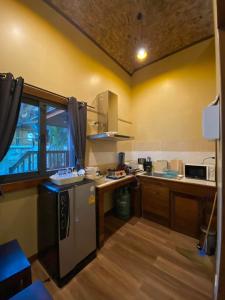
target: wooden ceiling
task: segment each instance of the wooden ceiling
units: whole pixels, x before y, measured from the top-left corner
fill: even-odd
[[[112,58],[127,72],[131,75],[138,69],[142,67],[165,57],[171,54],[212,36],[213,34],[213,21],[212,0],[44,0],[68,20],[77,27]],[[141,46],[145,46],[149,52],[147,59],[141,63],[136,60],[135,56],[136,50]]]

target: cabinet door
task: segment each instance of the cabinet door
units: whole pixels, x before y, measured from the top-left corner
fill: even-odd
[[[201,207],[202,199],[198,197],[186,194],[173,192],[172,194],[171,217],[172,215],[171,225],[172,229],[179,232],[183,233],[196,238],[199,238],[200,231],[200,227],[202,223],[202,211]]]
[[[93,183],[79,184],[74,187],[75,194],[74,201],[74,219],[73,223],[74,229],[74,242],[73,246],[74,256],[74,265],[80,262],[86,257],[93,252],[96,248],[96,220],[95,191],[95,187]]]
[[[142,216],[150,219],[156,222],[158,222],[164,225],[169,226],[170,205],[169,194],[169,189],[165,186],[159,183],[160,184],[154,183],[143,183],[142,186],[142,191],[141,195],[142,199]]]

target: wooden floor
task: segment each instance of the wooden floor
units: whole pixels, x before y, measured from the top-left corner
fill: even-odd
[[[64,288],[60,289],[52,281],[44,283],[55,299],[103,300],[119,299],[123,300],[130,299],[136,299],[141,300],[150,299],[159,300],[176,299],[189,300],[212,299],[213,258],[206,257],[199,257],[196,248],[196,240],[170,230],[166,228],[146,220],[133,218],[127,223],[121,221],[112,216],[107,216],[106,231],[108,238],[104,246],[98,253],[97,258],[71,280]],[[49,277],[37,260],[32,266],[33,275],[34,279],[38,278],[43,280]],[[113,235],[109,235],[117,229]]]

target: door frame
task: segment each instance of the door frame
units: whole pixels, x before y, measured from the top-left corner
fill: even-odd
[[[220,96],[219,107],[220,105],[220,138],[217,144],[217,193],[218,197],[217,214],[217,244],[216,267],[216,271],[214,285],[214,300],[220,300],[225,299],[225,205],[224,201],[225,197],[225,186],[224,182],[225,178],[225,168],[222,167],[225,162],[225,93],[225,58],[223,54],[225,53],[225,0],[213,0],[214,10],[215,34],[216,62],[217,86],[217,92]]]

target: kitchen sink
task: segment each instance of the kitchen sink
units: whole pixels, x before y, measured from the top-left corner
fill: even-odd
[[[178,174],[178,172],[170,170],[166,171],[160,172],[152,172],[150,173],[146,172],[143,174],[149,176],[154,177],[159,177],[163,178],[172,179],[177,178]]]

